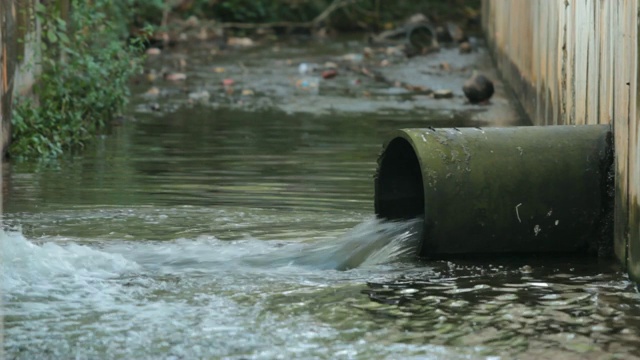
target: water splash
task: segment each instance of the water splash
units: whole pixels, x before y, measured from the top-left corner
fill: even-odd
[[[0,267],[4,292],[16,294],[29,294],[35,286],[41,289],[82,288],[96,282],[146,271],[152,271],[158,273],[215,272],[223,268],[231,271],[244,267],[270,268],[296,266],[320,270],[345,270],[361,267],[368,267],[397,261],[414,255],[420,236],[421,220],[390,222],[373,218],[364,221],[340,236],[327,239],[316,239],[310,242],[282,241],[265,241],[253,239],[234,241],[223,241],[211,236],[201,236],[195,239],[179,239],[168,242],[135,241],[101,243],[99,249],[92,245],[81,245],[72,239],[51,238],[38,244],[28,240],[19,232],[0,232],[2,260]]]
[[[420,230],[422,226],[422,220],[418,219],[399,222],[384,221],[379,219],[371,219],[361,223],[343,235],[335,238],[309,244],[294,244],[278,249],[276,253],[268,254],[261,254],[245,260],[249,263],[264,266],[301,266],[322,269],[348,270],[354,268],[378,265],[403,259],[408,256],[414,256],[420,237]]]
[[[0,288],[4,320],[5,350],[9,358],[30,359],[47,353],[52,358],[106,358],[137,358],[152,351],[156,358],[273,358],[260,352],[267,348],[300,355],[319,342],[334,345],[342,339],[338,331],[302,313],[293,317],[287,312],[284,316],[272,308],[281,296],[302,296],[310,291],[320,291],[317,296],[335,296],[332,286],[336,284],[338,291],[359,291],[359,280],[352,284],[354,273],[324,270],[372,266],[396,261],[413,253],[417,222],[390,223],[370,219],[337,237],[295,241],[270,241],[251,239],[229,241],[207,236],[169,241],[106,241],[58,236],[29,239],[19,232],[0,232]],[[318,346],[319,357],[326,357],[327,346]],[[299,346],[290,344],[292,337]]]

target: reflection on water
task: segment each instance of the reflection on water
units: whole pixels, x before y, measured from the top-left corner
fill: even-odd
[[[412,257],[420,222],[387,223],[372,219],[373,175],[382,140],[391,129],[426,125],[423,120],[394,115],[309,117],[271,113],[251,114],[194,107],[159,116],[140,115],[84,153],[52,163],[14,164],[4,170],[4,227],[20,230],[1,234],[0,262],[6,357],[24,359],[47,358],[164,358],[168,359],[223,358],[233,359],[320,358],[454,359],[499,356],[506,358],[640,358],[640,297],[626,277],[614,264],[596,259],[512,259],[508,261],[420,261]],[[464,121],[445,114],[433,114],[434,124],[462,125]]]

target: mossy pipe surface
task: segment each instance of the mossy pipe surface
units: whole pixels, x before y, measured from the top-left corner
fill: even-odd
[[[390,219],[405,219],[424,216],[424,228],[419,254],[424,257],[502,253],[560,253],[602,251],[602,245],[611,242],[612,176],[611,170],[613,155],[610,125],[587,125],[583,126],[551,126],[543,127],[408,129],[395,131],[384,145],[375,179],[375,211],[378,217]]]

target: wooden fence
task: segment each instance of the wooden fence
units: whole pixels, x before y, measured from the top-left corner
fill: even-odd
[[[533,123],[537,125],[579,124],[613,124],[616,154],[615,163],[615,183],[614,246],[616,255],[627,267],[630,274],[636,281],[640,280],[640,208],[638,198],[640,184],[638,99],[638,0],[556,0],[534,1],[508,0],[483,0],[482,11],[485,32],[501,74],[513,89]]]

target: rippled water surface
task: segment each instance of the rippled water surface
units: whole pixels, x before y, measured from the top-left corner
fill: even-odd
[[[193,105],[158,114],[140,111],[80,155],[51,162],[15,163],[4,167],[4,228],[1,238],[1,279],[4,322],[4,356],[8,359],[72,358],[165,359],[225,358],[230,359],[375,359],[560,358],[636,358],[640,356],[640,295],[615,263],[594,258],[525,258],[496,260],[420,261],[412,256],[421,222],[387,223],[373,219],[373,176],[381,143],[390,129],[430,125],[464,125],[464,120],[437,112],[426,117],[380,112],[376,115],[288,115],[277,112],[250,113]]]

